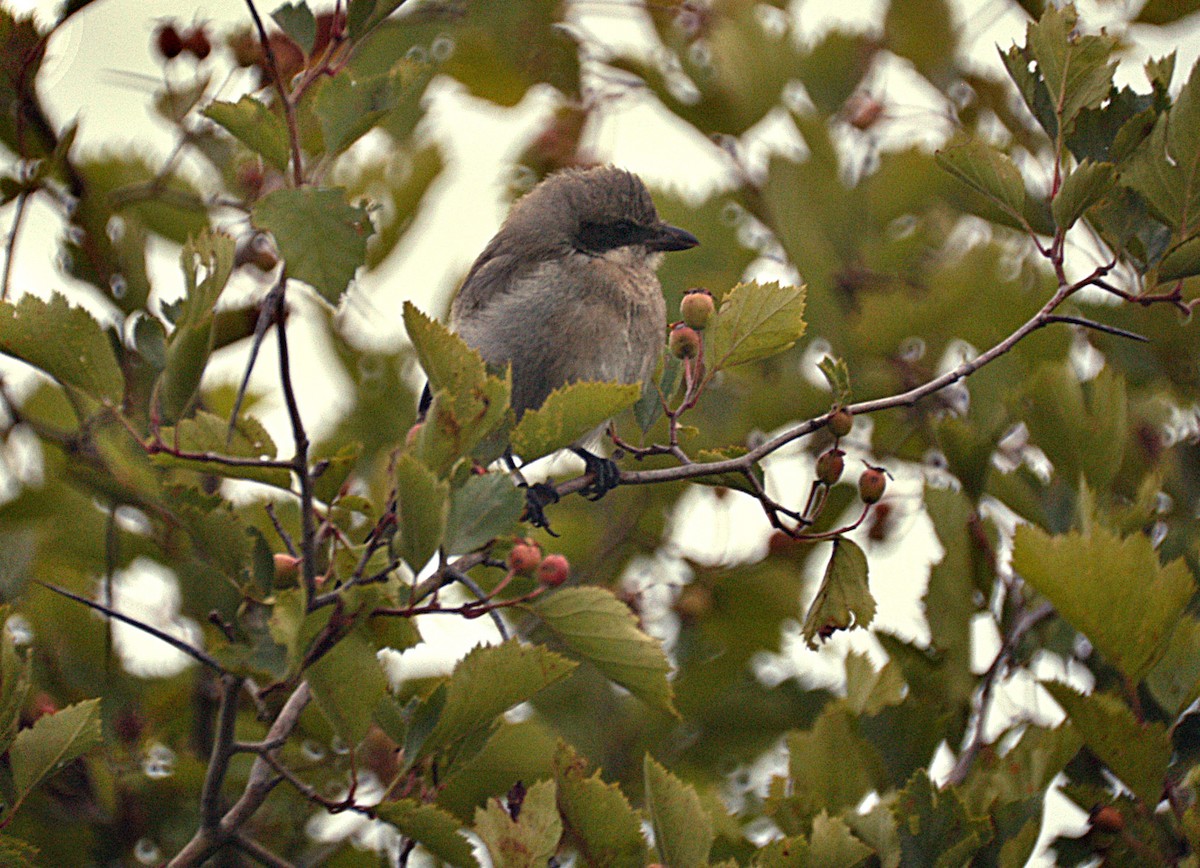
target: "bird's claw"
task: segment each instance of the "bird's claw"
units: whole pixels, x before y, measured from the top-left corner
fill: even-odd
[[[575,449],[575,453],[584,460],[586,471],[593,475],[593,481],[584,488],[580,490],[580,494],[591,501],[597,501],[619,484],[620,476],[620,469],[614,460],[598,456],[583,449]]]
[[[525,491],[526,505],[523,518],[535,527],[543,529],[552,536],[557,537],[560,536],[552,530],[544,510],[545,506],[558,502],[560,498],[554,486],[544,483],[537,483],[527,486]]]

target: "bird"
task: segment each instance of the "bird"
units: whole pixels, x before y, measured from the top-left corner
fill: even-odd
[[[450,327],[490,365],[512,367],[511,405],[516,419],[541,406],[552,390],[577,381],[649,382],[665,342],[667,308],[656,272],[665,252],[686,250],[700,244],[692,233],[662,221],[646,186],[636,174],[610,164],[596,167],[563,169],[548,176],[513,204],[506,220],[472,265],[451,306]],[[569,448],[583,459],[594,481],[583,493],[595,500],[615,486],[619,473],[615,464],[585,447],[586,437]],[[558,498],[551,487],[532,488],[527,515],[535,525],[548,528],[541,508]],[[517,470],[509,450],[506,454],[511,469]]]

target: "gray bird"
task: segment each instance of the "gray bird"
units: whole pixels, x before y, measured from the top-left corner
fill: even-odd
[[[512,406],[518,420],[526,410],[539,408],[553,389],[575,381],[648,382],[665,342],[666,315],[664,298],[656,272],[664,251],[686,250],[700,243],[691,233],[661,221],[644,183],[633,173],[611,166],[561,171],[546,178],[514,205],[504,224],[473,264],[451,307],[451,327],[490,364],[512,367]],[[594,498],[603,495],[616,481],[616,466],[577,445],[572,449],[583,458],[596,481],[587,493]],[[530,517],[537,524],[540,517],[531,499]]]

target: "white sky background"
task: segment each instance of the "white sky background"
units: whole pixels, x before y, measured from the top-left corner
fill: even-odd
[[[419,219],[385,269],[359,280],[343,312],[373,345],[394,345],[404,339],[399,310],[407,298],[436,315],[444,310],[456,282],[499,225],[506,210],[507,167],[555,104],[551,92],[534,89],[516,109],[501,110],[466,95],[458,84],[443,81],[434,86],[422,134],[441,143],[448,164]],[[138,0],[100,0],[77,15],[54,37],[39,85],[59,125],[80,118],[77,149],[127,145],[164,158],[175,144],[171,128],[154,116],[149,97],[161,86],[163,68],[152,50],[152,33],[160,20],[213,21],[216,32],[247,20],[245,0],[211,0],[195,4]],[[590,132],[587,143],[597,156],[638,172],[650,181],[701,191],[723,183],[724,162],[713,146],[657,107],[652,98],[632,95]],[[873,588],[880,601],[878,624],[903,636],[928,638],[920,606],[928,564],[941,556],[924,513],[901,507],[895,542],[869,549]],[[710,490],[697,488],[682,500],[677,527],[706,527],[705,533],[675,533],[678,550],[709,562],[761,554],[766,528],[757,506],[735,497],[718,504]],[[881,135],[886,143],[917,140],[936,146],[946,129],[936,96],[917,86],[897,61],[872,80],[872,91],[887,107]],[[57,215],[34,198],[22,230],[13,270],[13,289],[43,295],[75,284],[53,266],[63,225]],[[1023,40],[1025,17],[1008,0],[958,0],[953,4],[966,29],[962,49],[978,65],[1004,75],[995,49]],[[314,339],[300,318],[292,318],[293,344],[302,411],[312,433],[332,422],[330,395],[338,385],[321,352],[303,351]],[[1177,50],[1176,83],[1185,79],[1200,49],[1194,26],[1170,29],[1138,28],[1131,33],[1130,60],[1121,65],[1118,78],[1144,91],[1143,59]],[[798,670],[825,684],[840,678],[842,658],[850,648],[879,652],[868,636],[838,636],[816,654],[794,640],[781,658],[762,660],[764,677],[784,677]],[[644,46],[645,27],[627,0],[583,0],[574,4],[574,23],[606,44]],[[793,4],[802,36],[812,39],[834,24],[854,30],[879,30],[887,3],[817,0]],[[448,648],[463,652],[491,627],[480,618],[464,633],[452,618],[426,619],[421,628],[439,649],[407,658],[406,671],[446,665]],[[1025,677],[999,691],[999,712],[1056,713],[1053,702]],[[758,162],[774,148],[796,146],[785,125],[766,122],[744,144],[750,162]],[[150,268],[156,287],[181,285],[176,250],[164,245]],[[1080,3],[1088,27],[1099,25],[1134,3]],[[274,353],[263,353],[253,383],[259,392],[277,394]],[[895,496],[915,505],[923,481],[918,469],[899,472]],[[214,367],[218,379],[236,379],[244,364],[244,352],[223,354]],[[49,21],[58,2],[0,1],[20,11],[35,9]],[[266,420],[278,442],[290,442],[278,401]],[[980,633],[980,669],[985,668],[995,647],[994,630]],[[11,226],[12,205],[0,211],[0,233]],[[185,78],[191,61],[184,58],[170,74]],[[217,96],[237,99],[237,79]],[[163,602],[170,609],[170,584],[159,581]],[[242,275],[242,291],[266,291]],[[164,646],[151,639],[146,653],[161,655]],[[783,269],[760,263],[761,272],[776,277]],[[154,582],[144,578],[135,587],[148,595]],[[261,2],[264,16],[278,3]],[[7,362],[0,369],[23,373]]]

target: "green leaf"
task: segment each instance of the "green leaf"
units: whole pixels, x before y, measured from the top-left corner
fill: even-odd
[[[361,632],[355,630],[340,640],[314,664],[306,670],[305,675],[317,704],[343,742],[352,748],[358,745],[365,736],[377,709],[388,696],[387,679],[377,658],[375,649]]]
[[[1086,636],[1103,656],[1136,683],[1165,652],[1166,644],[1195,589],[1188,567],[1181,558],[1163,567],[1147,535],[1138,533],[1123,539],[1102,526],[1093,525],[1086,534],[1075,531],[1055,537],[1038,528],[1022,524],[1015,533],[1012,568],[1037,591],[1047,597],[1065,620]]]
[[[852,834],[850,829],[840,817],[831,817],[823,809],[814,819],[809,841],[812,865],[824,868],[853,868],[863,862],[875,852]]]
[[[1151,809],[1160,801],[1172,750],[1171,740],[1163,724],[1157,722],[1146,724],[1140,723],[1126,704],[1117,697],[1099,693],[1086,696],[1061,683],[1050,682],[1043,685],[1063,708],[1089,748]]]
[[[1185,615],[1176,626],[1163,655],[1147,676],[1146,684],[1155,699],[1170,716],[1180,714],[1200,696],[1200,621]]]
[[[967,864],[977,849],[989,841],[992,835],[988,817],[971,817],[954,787],[937,790],[924,770],[917,770],[904,788],[897,796],[891,807],[900,835],[902,854],[902,864],[954,868]]]
[[[169,448],[183,452],[212,454],[238,458],[275,459],[276,447],[266,430],[258,420],[248,416],[240,418],[230,437],[227,421],[207,411],[198,411],[194,416],[180,420],[177,426],[160,429],[160,440]],[[286,469],[230,465],[179,457],[163,452],[152,453],[153,462],[163,466],[182,468],[229,478],[254,480],[285,489],[290,489],[291,475]]]
[[[232,238],[222,233],[205,232],[189,240],[181,252],[180,260],[185,282],[186,294],[175,318],[175,329],[170,337],[166,353],[166,364],[154,386],[155,404],[161,421],[169,423],[180,419],[190,407],[199,387],[214,346],[214,311],[217,300],[232,274],[236,247]]]
[[[489,728],[497,717],[519,703],[527,701],[544,689],[568,676],[577,667],[576,663],[542,646],[524,646],[514,638],[498,645],[476,647],[457,664],[446,685],[445,700],[433,729],[421,745],[418,756],[426,756],[462,740],[472,733]]]
[[[406,451],[395,460],[394,476],[396,485],[397,513],[400,554],[415,573],[420,571],[442,544],[445,534],[450,506],[448,482],[439,479],[421,460]]]
[[[833,397],[833,403],[838,406],[844,406],[850,402],[852,393],[849,370],[844,360],[825,355],[818,364],[818,368],[828,383]]]
[[[276,190],[261,199],[252,210],[251,221],[255,227],[272,233],[287,265],[288,275],[311,285],[327,301],[336,304],[365,260],[367,240],[373,229],[365,207],[348,205],[342,188],[305,188]]]
[[[647,754],[644,761],[645,801],[655,838],[655,848],[663,864],[676,868],[699,868],[706,864],[714,838],[711,820],[703,808],[695,790],[682,782]]]
[[[48,374],[61,383],[73,387],[98,400],[119,405],[124,389],[124,380],[107,333],[84,309],[71,306],[64,296],[54,293],[48,302],[26,294],[16,304],[0,302],[0,352],[17,358]]]
[[[461,832],[460,822],[453,816],[435,805],[420,803],[413,799],[406,798],[398,801],[382,803],[375,809],[379,818],[396,826],[402,835],[418,843],[435,856],[452,866],[479,866],[471,845]]]
[[[260,155],[272,166],[280,172],[286,172],[290,161],[291,153],[287,129],[282,119],[265,104],[249,95],[244,95],[237,103],[216,100],[203,110],[203,114],[226,130],[255,153]]]
[[[314,109],[319,121],[327,154],[338,154],[343,152],[374,127],[397,106],[397,83],[394,73],[367,78],[355,78],[347,68],[330,78],[325,79],[315,97]]]
[[[466,553],[482,547],[495,538],[510,532],[520,517],[524,507],[524,497],[506,473],[488,473],[481,475],[473,475],[459,488],[452,492],[449,510],[445,547],[450,553]]]
[[[271,17],[280,27],[302,50],[307,55],[312,52],[317,30],[316,18],[304,0],[297,0],[292,3],[285,3],[271,13]]]
[[[1024,225],[1024,213],[1026,202],[1026,192],[1024,182],[1018,169],[1008,155],[976,139],[957,137],[934,155],[938,165],[992,201],[1019,225]]]
[[[863,628],[869,626],[875,616],[876,602],[870,592],[868,580],[868,564],[865,554],[857,544],[843,537],[834,540],[832,553],[819,588],[806,616],[803,627],[803,637],[810,648],[817,648],[817,637],[827,638],[830,631]]]
[[[857,805],[865,795],[877,788],[886,780],[882,761],[877,750],[860,735],[856,717],[849,707],[839,702],[826,707],[809,731],[790,733],[787,738],[792,799],[796,809],[804,818],[814,816],[824,808],[835,813]],[[837,763],[830,763],[829,757],[838,757]]]
[[[494,868],[544,868],[556,853],[563,829],[556,807],[556,786],[554,781],[541,781],[530,787],[525,794],[517,819],[513,819],[506,807],[496,799],[490,800],[486,810],[477,810],[474,831],[483,841],[491,857]]]
[[[1115,167],[1110,163],[1097,163],[1085,158],[1065,179],[1061,187],[1051,203],[1051,207],[1055,222],[1060,230],[1066,231],[1094,204],[1106,195],[1116,183]]]
[[[1167,282],[1200,275],[1200,235],[1193,235],[1168,250],[1164,255],[1158,266],[1157,275],[1159,282]]]
[[[41,717],[30,727],[19,732],[10,749],[12,781],[19,799],[23,799],[31,790],[47,777],[101,743],[100,699],[90,699],[68,706],[55,713]]]
[[[723,296],[719,309],[712,315],[705,333],[705,361],[710,373],[719,370],[779,353],[793,346],[804,334],[805,289],[801,287],[781,286],[775,282],[766,284],[748,283],[736,286]]]
[[[810,868],[813,864],[810,848],[807,840],[802,834],[788,837],[777,838],[756,851],[753,864],[754,868]]]
[[[1082,109],[1097,107],[1110,94],[1116,62],[1108,63],[1117,43],[1116,38],[1106,35],[1080,35],[1076,31],[1077,18],[1073,7],[1058,8],[1048,3],[1038,24],[1030,24],[1027,29],[1027,48],[1038,63],[1038,70],[1048,89],[1052,104],[1064,127],[1068,127]]]
[[[429,385],[433,391],[444,390],[460,391],[467,385],[481,382],[487,375],[486,366],[480,354],[444,325],[426,315],[410,302],[406,301],[403,307],[403,318],[407,333],[414,346],[421,368],[429,379]]]
[[[577,382],[567,384],[551,392],[539,409],[526,411],[512,432],[511,442],[514,452],[530,460],[550,453],[574,443],[620,412],[631,407],[637,402],[642,390],[641,385],[610,382]]]
[[[1154,213],[1184,237],[1193,235],[1200,226],[1200,143],[1200,61],[1198,61],[1169,111],[1159,115],[1150,136],[1143,142],[1122,170],[1122,181],[1143,196]]]
[[[472,816],[476,807],[484,804],[493,794],[505,792],[517,781],[532,781],[553,777],[552,762],[558,741],[556,736],[537,715],[520,723],[512,724],[502,718],[496,730],[475,754],[468,756],[458,755],[437,797],[438,804],[466,821]]]
[[[0,836],[0,864],[7,868],[38,868],[41,860],[38,860],[39,848],[18,838],[5,834]]]
[[[677,716],[672,701],[672,689],[667,677],[671,668],[660,643],[643,632],[631,610],[609,591],[598,587],[562,588],[527,605],[527,609],[537,616],[571,653],[595,665],[605,676],[628,690],[652,707]]]
[[[1135,20],[1139,22],[1155,25],[1165,25],[1173,23],[1200,10],[1200,0],[1148,0],[1139,12]]]
[[[618,786],[603,781],[598,770],[589,777],[585,777],[586,763],[564,743],[560,743],[555,762],[555,777],[558,795],[558,806],[565,825],[571,833],[586,864],[595,868],[617,868],[646,864],[647,845],[641,831],[641,821]]]
[[[7,752],[17,734],[22,709],[31,686],[31,675],[32,655],[26,650],[18,650],[9,630],[4,627],[11,614],[11,606],[0,607],[0,753]]]

